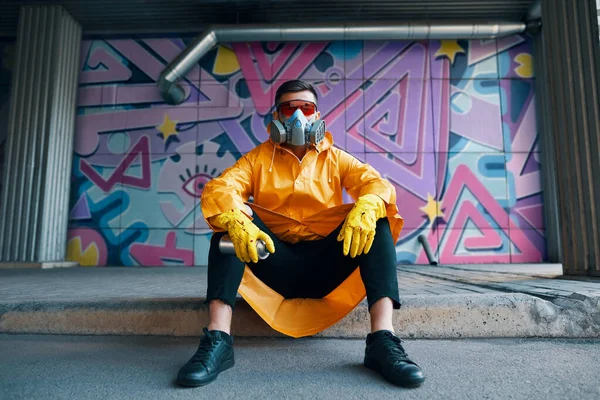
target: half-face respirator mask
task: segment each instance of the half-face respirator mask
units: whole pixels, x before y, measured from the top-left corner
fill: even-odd
[[[275,120],[271,121],[269,125],[270,138],[276,143],[287,143],[298,146],[309,144],[318,144],[325,138],[325,121],[321,119],[316,119],[316,106],[314,103],[302,100],[292,100],[280,104],[278,107],[278,112],[283,121]],[[306,118],[311,115],[311,120]]]

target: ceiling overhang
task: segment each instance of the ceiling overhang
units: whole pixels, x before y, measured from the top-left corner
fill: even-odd
[[[305,0],[299,3],[286,0],[206,0],[199,1],[177,0],[4,0],[0,4],[0,34],[5,36],[16,35],[19,9],[23,5],[51,5],[60,4],[81,24],[85,35],[163,33],[198,33],[210,25],[221,24],[308,23],[384,21],[403,21],[408,22],[434,20],[457,21],[487,21],[491,20],[522,21],[533,0],[351,0],[339,1]]]

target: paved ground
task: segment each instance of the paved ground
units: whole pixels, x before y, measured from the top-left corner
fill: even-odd
[[[60,268],[44,270],[40,269],[0,269],[0,299],[4,302],[61,301],[100,301],[104,299],[195,298],[206,296],[207,276],[205,267],[190,268],[180,267],[158,268],[106,267],[96,268]],[[410,271],[399,268],[398,277],[401,295],[424,295],[488,293],[494,290],[422,275],[416,270]]]
[[[198,344],[195,338],[59,336],[0,335],[0,398],[4,400],[21,399],[249,399],[381,399],[385,398],[428,399],[526,399],[531,400],[572,399],[583,400],[600,398],[600,381],[598,377],[598,361],[600,357],[600,340],[543,340],[499,339],[447,341],[431,340],[406,341],[405,346],[412,358],[420,364],[426,375],[426,383],[420,388],[411,390],[394,387],[361,365],[365,342],[361,340],[312,339],[235,339],[236,367],[222,374],[214,383],[203,388],[188,389],[175,387],[173,381],[178,369],[191,355]]]
[[[183,267],[155,268],[120,267],[97,267],[95,268],[71,268],[37,269],[0,268],[0,301],[4,303],[13,303],[55,301],[91,301],[96,302],[108,299],[168,299],[201,298],[206,295],[206,267],[187,268]],[[398,279],[401,296],[433,296],[438,295],[488,293],[513,291],[503,283],[525,283],[535,280],[546,283],[541,289],[553,289],[559,285],[563,290],[572,292],[581,290],[600,293],[600,279],[576,280],[551,279],[560,274],[560,266],[549,264],[532,265],[515,264],[511,265],[467,266],[436,266],[412,265],[400,266],[398,270]]]
[[[468,266],[438,266],[434,267],[408,266],[403,266],[401,270],[404,274],[415,274],[422,278],[447,281],[450,285],[468,285],[495,291],[522,293],[543,297],[568,297],[575,293],[586,295],[600,295],[600,278],[584,277],[573,277],[569,278],[558,275],[553,270],[543,266],[537,267],[533,266],[529,271],[526,266],[512,266],[482,268],[474,265]]]

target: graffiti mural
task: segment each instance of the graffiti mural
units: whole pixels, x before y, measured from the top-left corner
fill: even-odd
[[[372,165],[396,187],[400,212],[406,225],[396,246],[399,263],[426,263],[426,259],[416,237],[426,235],[443,263],[541,262],[546,256],[537,128],[535,124],[534,81],[529,37],[513,36],[496,40],[392,41],[289,43],[240,43],[220,45],[205,56],[182,81],[187,96],[184,103],[176,107],[165,104],[155,86],[163,67],[186,47],[193,37],[90,40],[83,43],[74,159],[72,173],[68,257],[85,265],[206,265],[211,232],[202,218],[199,201],[204,185],[255,146],[267,139],[266,125],[270,121],[275,90],[283,81],[298,78],[311,82],[319,92],[319,107],[337,146]]]

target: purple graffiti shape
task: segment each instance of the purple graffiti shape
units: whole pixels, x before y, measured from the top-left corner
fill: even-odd
[[[187,266],[194,266],[194,251],[189,249],[181,249],[176,247],[176,231],[171,231],[167,233],[164,246],[151,245],[138,243],[135,243],[130,246],[130,254],[140,265],[147,266],[159,266],[166,265],[166,261],[171,260],[179,261],[180,262]]]
[[[80,197],[72,209],[69,218],[72,220],[78,220],[87,219],[91,218],[91,214],[88,203],[87,198],[84,192]]]
[[[126,81],[131,77],[132,72],[104,48],[95,48],[92,52],[87,61],[87,66],[94,70],[82,71],[80,75],[80,84],[93,83],[118,82]],[[97,69],[101,65],[106,69]]]
[[[451,131],[469,140],[492,148],[496,150],[503,150],[503,143],[500,105],[491,103],[470,93],[466,93],[453,86],[451,96],[453,96],[461,93],[469,98],[471,106],[466,112],[459,112],[452,109],[451,120]]]
[[[176,41],[181,44],[181,47],[176,44],[175,41],[168,39],[145,39],[142,41],[160,56],[168,62],[170,62],[176,58],[184,49],[184,43],[180,40]],[[188,80],[191,84],[195,82],[197,84],[200,77],[200,68],[199,64],[195,64],[184,78]]]
[[[520,216],[529,224],[536,229],[541,232],[544,225],[543,210],[543,204],[541,203],[525,206],[518,206],[514,207],[512,211]]]
[[[152,55],[133,39],[118,39],[116,40],[107,40],[108,43],[122,54],[127,55],[127,59],[151,78],[156,81],[159,77],[165,65]]]
[[[497,45],[495,39],[487,39],[485,40],[473,40],[469,41],[468,60],[468,65],[471,66],[486,59],[497,55]]]
[[[537,193],[541,192],[541,177],[539,167],[532,171],[526,171],[525,168],[532,152],[534,151],[536,139],[535,105],[535,101],[530,101],[527,107],[523,117],[516,129],[516,133],[512,143],[512,148],[522,150],[527,150],[527,152],[513,152],[510,159],[507,164],[507,170],[512,174],[515,181],[515,192],[518,199],[527,197]]]
[[[161,97],[160,93],[155,85],[141,84],[129,84],[118,87],[118,97],[114,96],[114,103],[117,105],[126,105],[146,103],[161,103],[165,100]]]
[[[507,36],[500,38],[497,39],[497,52],[498,54],[503,52],[527,40],[523,36],[517,35],[509,35],[511,36]]]
[[[109,112],[96,114],[78,115],[76,122],[76,131],[75,150],[77,154],[84,156],[90,155],[95,152],[99,145],[99,136],[103,134],[121,131],[127,129],[127,110],[117,110]]]
[[[419,153],[415,163],[411,166],[404,163],[398,158],[398,154],[394,154],[394,159],[390,160],[387,156],[387,153],[368,153],[369,164],[379,171],[384,171],[391,182],[401,186],[421,199],[426,200],[428,195],[435,193],[434,165],[433,158],[430,153]]]
[[[149,189],[152,183],[151,174],[151,170],[149,148],[149,139],[144,135],[132,148],[130,152],[125,156],[108,179],[104,179],[98,172],[83,159],[80,160],[80,171],[96,185],[105,192],[109,191],[118,183],[128,186],[144,189]],[[139,155],[141,157],[142,175],[141,177],[130,176],[125,174],[127,170],[134,162]]]

